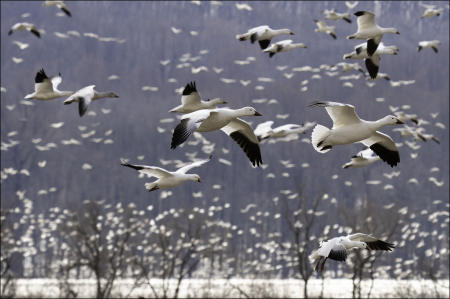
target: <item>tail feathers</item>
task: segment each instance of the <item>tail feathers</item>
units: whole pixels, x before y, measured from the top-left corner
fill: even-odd
[[[327,137],[328,137],[330,130],[327,128],[323,126],[318,124],[319,125],[316,125],[312,132],[311,137],[311,141],[313,146],[316,151],[320,153],[324,153],[328,152],[331,148],[326,149],[324,150],[320,150],[324,147],[322,146],[318,147],[318,144],[322,142]]]

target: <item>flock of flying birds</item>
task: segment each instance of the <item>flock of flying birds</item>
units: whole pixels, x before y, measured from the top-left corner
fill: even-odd
[[[272,129],[273,121],[267,121],[258,125],[255,129],[240,117],[253,116],[262,116],[252,107],[245,107],[238,109],[220,108],[216,105],[227,104],[226,99],[218,98],[210,100],[202,100],[195,82],[189,82],[182,91],[181,104],[169,111],[181,114],[180,122],[174,130],[170,147],[174,149],[185,142],[195,132],[208,132],[220,130],[232,138],[243,150],[255,168],[263,164],[259,143],[268,138],[281,138],[294,134],[302,134],[315,125],[311,137],[312,146],[318,153],[326,153],[335,146],[360,142],[368,147],[352,157],[351,161],[343,165],[343,168],[367,166],[381,159],[393,168],[400,162],[399,150],[391,137],[378,131],[382,126],[403,124],[407,121],[418,123],[417,115],[409,115],[399,111],[375,121],[367,121],[359,118],[353,105],[327,101],[317,101],[310,103],[309,107],[324,107],[333,122],[333,127],[329,129],[319,124],[309,122],[305,125],[289,124]],[[375,14],[368,11],[358,11],[354,14],[357,18],[357,32],[346,38],[364,40],[364,42],[354,47],[354,51],[344,55],[343,59],[364,59],[370,78],[377,79],[382,75],[378,72],[382,55],[396,55],[399,49],[395,46],[387,46],[382,43],[383,34],[399,34],[398,29],[379,27],[375,21]],[[36,74],[34,92],[25,96],[25,99],[50,100],[62,97],[67,97],[63,104],[78,103],[78,112],[80,117],[85,115],[91,102],[103,98],[118,98],[114,92],[100,92],[95,89],[95,85],[86,86],[75,92],[57,90],[62,80],[61,74],[49,78],[42,68]],[[395,245],[365,234],[358,233],[339,237],[320,243],[320,248],[310,256],[316,263],[315,270],[322,271],[327,258],[345,262],[348,249],[355,248],[391,251]],[[211,160],[211,155],[208,159],[198,160],[184,166],[173,172],[154,166],[130,164],[126,159],[121,159],[121,164],[134,169],[151,177],[157,177],[156,181],[144,185],[150,191],[175,187],[186,181],[201,181],[199,175],[187,173],[193,168],[201,166]],[[272,57],[276,54],[289,51],[295,48],[307,48],[305,44],[287,40],[271,43],[273,38],[282,35],[295,35],[290,29],[273,29],[266,25],[249,29],[246,33],[236,35],[236,39],[253,43],[257,41],[261,49]],[[397,130],[404,136],[412,136],[423,141],[432,140],[439,143],[438,139],[432,135],[406,126]],[[35,25],[28,23],[17,23],[10,28],[9,35],[17,31],[28,30],[40,39],[40,34]],[[324,10],[325,18],[329,20],[343,20],[352,24],[350,13],[338,13],[333,10]],[[334,26],[327,26],[324,21],[315,20],[317,27],[314,31],[327,33],[335,39]],[[63,1],[44,0],[43,6],[56,6],[70,18],[71,14]],[[424,48],[432,48],[437,54],[439,41],[420,41],[418,51]],[[428,6],[422,17],[439,16],[443,9],[437,9],[433,6]],[[349,64],[342,64],[342,68],[357,69],[364,73],[360,67]],[[349,8],[356,7],[356,3],[346,3]]]

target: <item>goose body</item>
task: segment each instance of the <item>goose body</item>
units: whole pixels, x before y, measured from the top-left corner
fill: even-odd
[[[332,9],[331,10],[325,9],[323,12],[325,16],[325,19],[330,20],[339,20],[341,19],[349,23],[352,23],[352,21],[349,13],[339,13]]]
[[[366,11],[358,11],[353,15],[357,16],[357,20],[358,28],[357,32],[351,35],[347,36],[347,39],[363,39],[367,40],[367,52],[369,56],[372,56],[375,52],[382,38],[385,33],[391,33],[400,34],[396,28],[384,28],[377,25],[375,21],[375,16],[372,12]]]
[[[431,41],[420,41],[418,44],[418,49],[417,47],[418,52],[422,50],[424,48],[431,48],[436,53],[438,53],[438,46],[440,43],[440,41],[438,40],[433,40]]]
[[[121,165],[129,167],[134,169],[149,176],[159,178],[155,181],[150,183],[146,183],[145,186],[148,191],[152,191],[160,189],[166,189],[175,187],[186,181],[194,181],[201,182],[200,176],[196,174],[189,174],[186,172],[195,167],[199,167],[207,162],[211,159],[211,155],[208,159],[203,160],[199,160],[184,166],[180,168],[176,171],[172,172],[156,166],[138,165],[129,164],[125,159],[121,159]]]
[[[65,1],[57,0],[45,0],[45,2],[41,5],[46,6],[55,6],[63,11],[67,16],[71,17],[71,14],[64,2]]]
[[[262,52],[267,52],[269,53],[269,57],[271,57],[277,53],[282,52],[286,52],[291,50],[295,48],[307,48],[306,44],[300,43],[295,43],[294,44],[292,40],[282,40],[271,45]]]
[[[24,97],[25,99],[48,100],[56,99],[56,98],[69,96],[73,94],[73,91],[61,91],[57,89],[58,86],[62,81],[61,73],[60,75],[49,78],[45,73],[44,69],[42,69],[36,73],[35,80],[35,89],[34,93],[29,94]]]
[[[185,114],[186,113],[190,113],[198,110],[205,109],[215,109],[218,104],[225,104],[227,103],[224,99],[220,98],[216,98],[211,100],[205,101],[201,100],[200,94],[197,91],[195,82],[189,82],[185,87],[182,93],[181,103],[182,104],[170,110],[170,112],[176,112]]]
[[[79,113],[80,117],[85,114],[91,102],[103,98],[119,98],[116,94],[112,92],[99,92],[95,90],[95,85],[91,85],[83,88],[74,93],[68,98],[64,101],[64,105],[70,104],[74,102],[79,102]]]
[[[10,35],[15,32],[17,31],[21,31],[25,30],[29,31],[39,38],[40,38],[40,33],[36,26],[33,24],[25,22],[22,22],[14,24],[8,32],[8,35]]]
[[[185,142],[193,132],[208,132],[221,130],[231,137],[234,141],[238,143],[245,152],[250,161],[254,165],[259,166],[262,162],[258,139],[255,135],[253,130],[248,123],[238,118],[241,116],[261,116],[253,107],[245,107],[237,110],[226,108],[204,109],[183,115],[180,122],[175,129],[172,137],[171,148],[174,149],[179,145]]]
[[[266,25],[255,27],[250,29],[245,33],[236,35],[236,39],[243,41],[250,39],[251,43],[258,41],[261,49],[266,49],[270,43],[272,38],[283,34],[288,35],[295,35],[292,31],[288,29],[273,29]]]
[[[315,272],[323,271],[326,260],[330,259],[338,261],[346,261],[349,249],[358,248],[373,250],[391,251],[395,248],[394,244],[386,242],[367,234],[359,233],[355,233],[355,234],[333,238],[327,241],[320,243],[319,249],[313,252],[310,256],[310,260],[315,263]]]
[[[337,37],[334,31],[335,27],[336,26],[327,26],[325,23],[325,22],[318,20],[315,19],[314,22],[316,23],[317,27],[315,30],[315,32],[322,32],[326,33],[330,35],[335,39],[337,38]]]
[[[361,151],[356,154],[356,155],[352,156],[351,161],[343,165],[342,168],[347,169],[345,168],[354,167],[364,167],[372,164],[381,159],[379,158],[381,157],[375,156],[373,151],[369,148],[366,149]]]
[[[442,8],[436,9],[433,7],[435,6],[426,8],[424,12],[421,17],[422,18],[437,16],[440,16],[440,13],[442,13],[444,9]]]
[[[331,130],[321,125],[317,125],[313,130],[311,137],[312,144],[315,150],[321,153],[325,153],[330,150],[333,146],[353,143],[358,142],[362,143],[373,151],[384,161],[392,167],[397,165],[400,159],[398,150],[394,142],[389,136],[377,131],[380,128],[388,125],[403,124],[395,116],[389,115],[377,121],[366,121],[359,118],[355,111],[355,107],[351,105],[334,102],[318,101],[310,104],[309,106],[315,106],[324,107],[333,121],[333,126]]]

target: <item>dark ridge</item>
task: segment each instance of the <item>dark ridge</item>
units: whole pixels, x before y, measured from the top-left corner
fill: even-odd
[[[187,84],[186,85],[183,91],[182,95],[189,95],[194,92],[197,92],[195,81],[191,82]]]
[[[386,148],[382,145],[380,143],[376,143],[372,145],[371,144],[370,149],[378,155],[383,161],[387,163],[392,167],[396,166],[400,161],[399,151],[392,151]]]
[[[248,139],[245,135],[238,131],[237,131],[230,133],[230,137],[242,148],[253,165],[254,166],[259,166],[264,163],[263,162],[261,156],[259,145],[252,142]]]
[[[260,46],[260,47],[262,50],[267,48],[269,45],[271,41],[270,39],[268,40],[259,40],[258,42]]]
[[[433,49],[435,53],[438,53],[438,48],[434,47],[431,48]]]
[[[379,68],[372,60],[373,59],[365,59],[365,64],[371,78],[374,79],[377,77],[378,72]]]

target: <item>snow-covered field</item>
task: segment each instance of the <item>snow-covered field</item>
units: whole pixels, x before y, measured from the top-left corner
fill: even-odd
[[[268,297],[299,298],[303,297],[303,282],[299,280],[261,279],[214,279],[210,280],[204,279],[185,279],[181,286],[179,297],[184,298],[206,297],[213,298],[245,298],[244,294],[254,297]],[[380,279],[374,281],[370,297],[374,298],[429,297],[436,297],[436,289],[441,298],[449,297],[449,280],[441,280],[434,284],[432,281],[422,280],[384,280]],[[60,297],[59,281],[55,279],[20,279],[16,281],[16,297],[44,297],[55,298]],[[348,279],[324,279],[323,298],[352,298],[352,281]],[[148,284],[131,289],[134,280],[117,280],[111,296],[118,297],[154,297]],[[78,297],[95,297],[96,284],[95,280],[74,280],[70,281]],[[319,297],[322,289],[322,279],[313,279],[308,284],[310,297]],[[362,297],[366,298],[371,285],[371,281],[364,281],[362,287]],[[161,293],[162,280],[154,279],[150,282],[160,295]],[[176,284],[176,280],[170,280],[170,292],[167,296],[172,296]]]

